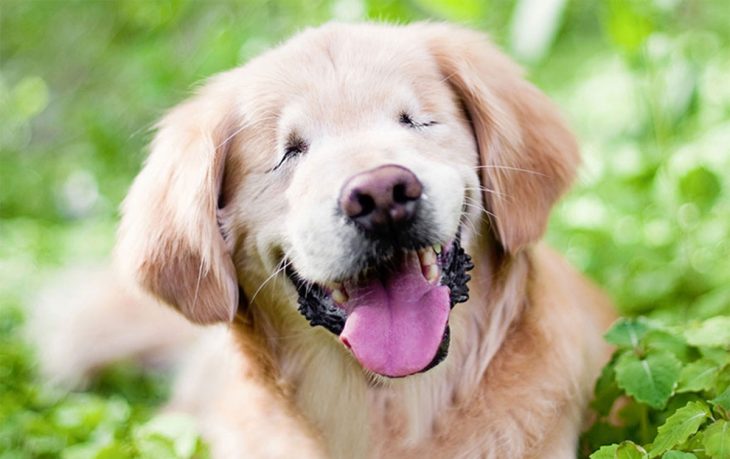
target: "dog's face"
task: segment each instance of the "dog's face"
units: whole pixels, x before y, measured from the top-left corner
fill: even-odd
[[[366,25],[332,25],[306,33],[245,66],[215,78],[197,97],[175,109],[162,123],[149,160],[127,197],[117,256],[147,289],[199,323],[230,319],[238,307],[238,285],[251,300],[272,276],[284,276],[290,283],[278,294],[293,309],[298,309],[313,326],[321,325],[337,336],[367,371],[397,378],[429,369],[444,357],[449,341],[448,317],[453,304],[467,300],[470,261],[461,244],[491,232],[504,250],[512,254],[537,239],[543,231],[550,206],[568,184],[576,164],[575,145],[551,107],[535,89],[521,79],[517,70],[475,33],[440,25],[388,26]]]

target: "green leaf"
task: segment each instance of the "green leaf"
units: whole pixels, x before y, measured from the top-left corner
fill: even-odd
[[[618,444],[613,444],[611,445],[603,446],[598,450],[590,455],[588,459],[614,459],[616,456],[616,452],[619,446]]]
[[[650,451],[650,456],[655,457],[674,447],[675,446],[684,442],[693,434],[694,434],[710,415],[709,409],[705,403],[701,402],[690,402],[670,416],[664,424],[658,428],[658,433]]]
[[[704,430],[699,430],[696,434],[692,435],[687,441],[675,448],[685,451],[690,451],[696,455],[701,459],[710,459],[703,453],[705,448],[703,444],[704,438]]]
[[[709,401],[714,405],[721,407],[726,410],[730,410],[730,386],[725,391],[715,398]]]
[[[48,88],[44,80],[39,77],[26,77],[15,87],[14,92],[16,103],[15,109],[18,113],[24,119],[34,116],[44,110],[48,104],[49,99]]]
[[[605,340],[610,343],[620,347],[626,347],[637,348],[641,340],[650,329],[646,324],[635,319],[625,318],[619,318],[608,331],[604,335]]]
[[[682,198],[695,203],[705,209],[709,208],[716,200],[722,190],[720,179],[714,172],[703,166],[690,170],[679,182],[679,188]]]
[[[730,459],[730,422],[723,420],[718,420],[709,426],[704,432],[704,444],[706,454],[710,455],[712,459]]]
[[[716,363],[717,366],[722,367],[730,364],[730,353],[726,349],[710,347],[703,347],[699,349],[703,359],[704,358],[710,360]]]
[[[142,452],[151,456],[172,454],[176,458],[191,458],[194,454],[198,445],[199,436],[196,429],[194,419],[180,414],[163,414],[157,416],[136,430],[134,434],[137,446]]]
[[[699,324],[696,324],[685,330],[684,335],[688,343],[694,346],[725,347],[730,347],[730,316],[719,316],[707,320]]]
[[[606,26],[610,37],[615,44],[624,51],[630,53],[636,53],[644,42],[651,34],[654,28],[653,22],[650,15],[640,7],[636,7],[642,3],[618,0],[608,1],[609,9],[609,14]]]
[[[615,459],[643,459],[648,458],[647,452],[640,446],[630,441],[625,441],[620,444],[616,450]]]
[[[677,390],[678,393],[687,392],[694,392],[698,391],[709,390],[713,387],[715,380],[720,368],[714,361],[707,359],[700,359],[685,366],[682,370],[680,374]]]
[[[685,362],[692,360],[691,349],[687,344],[683,336],[679,333],[671,333],[667,331],[659,329],[652,329],[644,337],[643,342],[646,348],[652,350],[659,350],[668,351],[675,355],[680,360]]]
[[[678,451],[667,451],[662,457],[662,459],[697,459],[697,456],[691,453],[684,452]]]
[[[681,362],[669,352],[657,352],[649,353],[643,360],[630,351],[620,357],[615,368],[618,385],[638,401],[658,409],[663,408],[671,395],[675,385],[678,380],[681,369]]]
[[[483,16],[485,11],[485,2],[478,0],[416,0],[416,3],[424,7],[431,12],[445,19],[453,21],[461,21]]]
[[[179,459],[179,457],[176,453],[172,439],[156,434],[151,434],[143,437],[135,438],[135,445],[139,454],[142,459]]]

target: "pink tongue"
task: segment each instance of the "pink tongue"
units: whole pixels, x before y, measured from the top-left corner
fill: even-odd
[[[349,347],[363,367],[378,374],[393,377],[405,376],[423,370],[434,358],[444,335],[450,308],[449,291],[447,287],[428,283],[423,276],[418,257],[411,253],[398,270],[389,274],[386,278],[371,280],[363,284],[346,286],[351,300],[346,304],[349,314],[339,340]]]

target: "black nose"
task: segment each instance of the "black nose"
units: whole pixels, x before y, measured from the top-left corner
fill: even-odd
[[[344,214],[363,230],[380,236],[394,233],[408,226],[413,220],[420,199],[422,195],[422,185],[413,172],[401,166],[393,165],[384,165],[368,171],[363,172],[352,177],[346,182],[341,191],[339,201],[340,207]]]

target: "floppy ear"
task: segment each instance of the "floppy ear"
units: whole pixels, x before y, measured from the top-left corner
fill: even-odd
[[[238,303],[238,289],[233,262],[217,221],[218,203],[228,146],[237,123],[230,90],[226,87],[225,74],[209,82],[198,95],[173,109],[158,125],[158,132],[151,145],[151,152],[142,170],[134,181],[122,207],[122,216],[115,256],[123,272],[132,276],[143,289],[178,309],[194,323],[208,323],[233,320]]]
[[[523,79],[521,69],[500,52],[480,33],[441,24],[423,24],[421,26],[442,74],[452,87],[463,104],[471,121],[480,154],[482,183],[485,188],[484,199],[490,214],[490,223],[497,238],[507,251],[514,252],[538,240],[545,231],[551,207],[567,189],[575,175],[579,160],[578,146],[554,105],[535,87]]]

